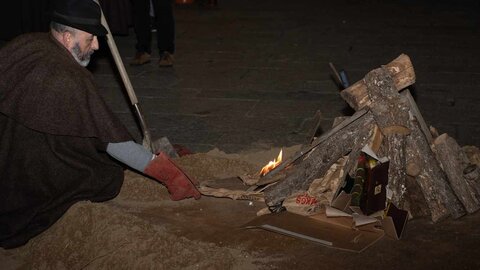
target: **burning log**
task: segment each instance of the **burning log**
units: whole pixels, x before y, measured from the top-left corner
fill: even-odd
[[[388,186],[390,193],[389,199],[393,204],[410,211],[411,216],[421,216],[429,214],[435,223],[449,216],[457,218],[480,209],[480,169],[475,165],[470,164],[458,145],[444,136],[438,137],[432,147],[433,137],[408,90],[398,93],[416,81],[413,67],[408,56],[402,54],[392,62],[370,72],[361,80],[340,93],[350,106],[358,112],[335,126],[332,130],[319,137],[302,151],[276,168],[264,177],[272,178],[277,171],[282,171],[286,177],[264,190],[265,200],[271,211],[279,210],[284,199],[297,192],[307,190],[313,180],[323,176],[326,172],[339,158],[348,155],[348,160],[344,169],[352,174],[361,149],[366,145],[373,146],[375,150],[389,159]]]
[[[365,113],[354,121],[347,124],[336,132],[330,132],[326,137],[320,137],[321,143],[317,145],[314,149],[305,153],[303,158],[292,170],[291,174],[287,175],[285,179],[272,186],[268,187],[264,192],[267,205],[271,208],[279,207],[285,198],[298,191],[303,191],[307,190],[312,181],[319,177],[324,175],[331,166],[341,157],[351,152],[360,152],[360,150],[367,141],[371,137],[374,123],[373,116],[371,113]]]
[[[263,176],[280,164],[282,161],[282,150],[280,150],[279,154],[275,160],[271,161],[266,165],[262,168],[259,174],[261,175],[259,176]]]

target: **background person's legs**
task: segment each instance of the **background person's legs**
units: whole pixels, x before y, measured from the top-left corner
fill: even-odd
[[[173,55],[175,52],[175,23],[173,7],[174,1],[172,0],[153,0],[152,2],[154,7],[155,15],[155,21],[157,29],[157,46],[159,50],[160,55],[159,66],[173,66]]]
[[[151,47],[151,35],[150,8],[150,0],[132,0],[133,17],[134,29],[136,36],[137,42],[135,46],[137,52],[134,59],[131,63],[133,65],[139,65],[144,64],[150,61]]]

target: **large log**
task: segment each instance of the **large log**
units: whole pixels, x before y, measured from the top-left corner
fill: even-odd
[[[442,134],[433,141],[432,149],[436,157],[448,178],[450,185],[468,213],[476,212],[480,207],[480,194],[477,194],[476,188],[469,178],[467,174],[463,174],[471,164],[468,159],[468,158],[454,139],[446,134]]]
[[[386,65],[382,66],[392,77],[394,81],[395,88],[399,91],[415,83],[415,75],[413,67],[409,57],[405,54],[401,54],[401,55]],[[344,90],[339,93],[345,101],[355,110],[360,110],[365,107],[369,105],[371,101],[368,96],[367,87],[364,80],[360,80]]]
[[[390,162],[388,176],[388,187],[392,192],[391,200],[395,205],[400,206],[405,192],[406,172],[405,151],[405,136],[410,133],[408,128],[409,116],[409,109],[408,100],[399,94],[395,85],[396,83],[390,71],[387,68],[383,67],[371,71],[365,76],[364,80],[369,98],[371,102],[368,106],[373,115],[377,124],[384,136],[385,148],[386,154]]]
[[[295,165],[285,179],[267,188],[264,192],[266,202],[270,209],[280,207],[284,199],[298,191],[305,191],[315,179],[323,176],[326,172],[339,158],[344,156],[351,152],[358,152],[359,148],[363,147],[372,135],[372,131],[374,126],[374,122],[372,114],[367,112],[341,129],[325,138],[312,150],[308,154],[304,155],[302,160]]]
[[[476,193],[476,194],[480,194],[480,168],[478,165],[474,164],[470,164],[469,166],[464,169],[463,174],[464,177],[468,182],[471,187],[475,189]]]
[[[361,81],[341,92],[342,97],[356,110],[368,107],[384,136],[384,143],[381,150],[390,159],[389,178],[388,188],[392,191],[391,201],[396,205],[414,210],[417,214],[431,213],[433,222],[439,221],[450,215],[455,218],[465,215],[465,209],[453,192],[444,173],[441,169],[430,148],[431,134],[426,131],[425,124],[417,107],[410,95],[401,95],[397,92],[415,82],[415,75],[409,58],[404,54],[388,64],[368,73]],[[418,193],[418,187],[423,192],[423,197],[416,195],[416,198],[405,198],[409,195],[405,186],[412,186],[412,179],[417,180],[417,190],[411,194]],[[425,201],[428,206],[428,211],[421,206],[417,207],[413,203]],[[410,134],[411,128],[415,128],[415,134]],[[414,116],[413,122],[409,121],[410,115]],[[407,169],[410,178],[407,184]]]
[[[446,218],[450,215],[454,218],[458,218],[466,214],[465,210],[460,202],[453,192],[444,173],[434,155],[416,119],[412,119],[409,121],[411,133],[406,139],[406,160],[407,164],[416,164],[419,171],[416,174],[414,169],[408,173],[413,176],[420,187],[431,214],[431,218],[433,222],[437,222]]]
[[[476,195],[468,198],[468,206],[465,210],[466,196],[457,196],[449,182],[449,179],[431,149],[431,143],[434,138],[428,129],[410,93],[399,95],[399,91],[415,82],[415,75],[409,58],[404,54],[388,64],[370,72],[359,82],[341,92],[342,97],[357,111],[353,116],[335,126],[332,130],[316,139],[308,146],[265,176],[267,180],[280,171],[287,173],[284,178],[264,190],[265,200],[271,211],[277,212],[285,198],[299,191],[306,191],[314,180],[324,176],[328,169],[340,158],[348,154],[348,160],[344,168],[347,173],[351,171],[363,146],[373,144],[383,156],[387,156],[390,160],[388,188],[392,191],[390,199],[395,205],[411,211],[414,216],[430,214],[432,221],[437,222],[449,216],[457,218],[480,208],[475,206],[480,200]],[[480,189],[479,181],[480,169],[476,166],[461,166],[463,181],[470,185],[470,192]],[[378,135],[379,129],[382,136],[373,136],[376,130]]]
[[[284,170],[293,163],[314,149],[319,145],[332,136],[345,128],[349,126],[358,119],[362,118],[367,112],[367,110],[356,111],[352,116],[347,118],[339,124],[334,126],[332,129],[318,137],[309,145],[304,147],[298,152],[288,159],[284,161],[263,177],[263,179],[268,179],[274,176],[275,174]]]
[[[414,218],[427,216],[431,216],[431,212],[427,205],[425,198],[421,189],[419,185],[416,180],[416,176],[407,175],[405,185],[405,193],[403,201],[399,207],[409,212],[411,218]]]
[[[476,191],[477,194],[480,194],[480,151],[477,146],[473,146],[469,145],[471,146],[464,146],[463,145],[462,150],[468,158],[470,165],[464,169],[463,174],[470,184]]]
[[[410,109],[410,113],[416,118],[419,124],[421,129],[425,136],[429,144],[433,143],[433,136],[422,115],[413,97],[408,89],[407,89],[403,91],[402,90],[401,95],[405,97],[409,104]]]

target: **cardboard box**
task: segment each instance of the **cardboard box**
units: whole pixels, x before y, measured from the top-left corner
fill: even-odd
[[[402,236],[408,219],[408,211],[403,210],[396,207],[393,203],[389,203],[388,207],[386,211],[386,216],[382,220],[382,226],[387,236],[388,236],[398,241]]]
[[[377,217],[381,221],[382,227],[385,232],[385,234],[391,238],[398,240],[400,239],[406,226],[406,224],[409,215],[407,211],[397,208],[393,203],[389,202],[385,211],[379,211],[368,216],[371,217]],[[359,207],[354,207],[350,206],[351,194],[347,194],[343,190],[334,200],[331,205],[334,208],[345,213],[345,215],[350,215],[355,219],[360,217],[351,215],[354,213],[361,215],[364,213]],[[331,214],[326,216],[332,216]]]

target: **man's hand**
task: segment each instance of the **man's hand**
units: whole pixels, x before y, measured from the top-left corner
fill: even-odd
[[[184,199],[192,197],[198,200],[201,196],[200,192],[197,190],[196,185],[198,185],[197,181],[191,178],[184,173],[167,155],[162,152],[160,152],[147,166],[143,172],[164,184],[167,188],[170,194],[171,199],[175,201]]]

